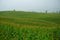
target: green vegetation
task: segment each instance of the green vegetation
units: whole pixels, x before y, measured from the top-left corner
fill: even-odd
[[[30,12],[16,11],[0,11],[0,40],[60,40],[60,14],[54,13],[46,13],[48,14],[44,13]]]

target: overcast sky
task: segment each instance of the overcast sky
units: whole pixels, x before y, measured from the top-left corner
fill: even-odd
[[[46,11],[44,10],[52,11],[56,11],[60,10],[60,0],[0,0],[0,10],[14,10],[12,9],[23,11]]]

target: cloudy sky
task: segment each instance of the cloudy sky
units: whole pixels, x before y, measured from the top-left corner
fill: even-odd
[[[46,11],[44,10],[52,11],[56,11],[60,10],[60,0],[0,0],[0,10],[14,10],[12,9],[23,11]]]

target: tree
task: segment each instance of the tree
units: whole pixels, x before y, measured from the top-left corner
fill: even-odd
[[[47,13],[47,9],[45,12]]]
[[[15,10],[16,9],[12,10],[15,11]]]

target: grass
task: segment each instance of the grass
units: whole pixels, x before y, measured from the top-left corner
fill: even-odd
[[[16,11],[0,11],[0,40],[60,40],[60,14],[54,13],[56,14],[52,13],[46,13],[48,14],[44,13],[30,12]]]

